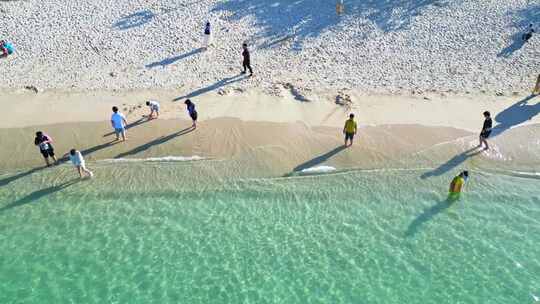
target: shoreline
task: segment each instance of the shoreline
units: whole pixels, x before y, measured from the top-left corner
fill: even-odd
[[[318,126],[341,127],[350,112],[354,112],[359,126],[371,126],[393,124],[414,124],[439,127],[450,127],[475,132],[480,130],[483,119],[481,112],[489,110],[496,125],[500,113],[504,113],[503,119],[516,121],[521,125],[540,123],[540,117],[534,114],[536,104],[540,103],[540,96],[528,96],[450,95],[435,93],[427,93],[411,95],[368,95],[359,90],[312,92],[308,95],[301,97],[309,101],[301,101],[296,93],[285,90],[272,96],[257,90],[239,91],[233,88],[225,91],[209,92],[191,98],[197,106],[200,121],[225,117],[249,121],[292,123],[300,121],[310,126]],[[144,103],[150,99],[159,101],[161,105],[160,119],[187,119],[182,94],[173,90],[82,91],[78,92],[55,90],[44,91],[36,94],[27,90],[0,90],[0,103],[4,105],[5,112],[12,114],[0,120],[0,128],[14,128],[63,123],[91,122],[108,121],[112,106],[118,106],[130,121],[138,120],[149,111]],[[520,109],[521,104],[531,105],[534,109]],[[341,105],[336,103],[336,98],[340,98]]]
[[[540,143],[537,130],[540,125],[540,116],[535,114],[540,106],[540,97],[442,96],[368,96],[356,91],[341,93],[349,103],[341,106],[335,103],[336,91],[310,96],[310,101],[298,101],[292,93],[281,97],[266,95],[256,91],[204,94],[192,99],[196,104],[200,119],[198,129],[193,132],[187,129],[191,125],[182,101],[173,101],[179,93],[172,91],[137,91],[115,92],[99,91],[88,93],[50,91],[36,94],[19,91],[1,95],[0,100],[11,114],[0,121],[0,136],[4,139],[0,151],[0,168],[10,170],[42,165],[43,161],[32,141],[35,131],[40,130],[52,136],[57,156],[61,156],[72,147],[80,149],[88,161],[124,158],[197,157],[238,161],[238,166],[248,166],[271,176],[290,174],[296,168],[308,169],[315,166],[331,166],[337,169],[355,167],[372,169],[390,167],[436,167],[458,160],[449,169],[463,165],[469,157],[461,153],[477,145],[477,134],[482,122],[481,113],[487,109],[491,110],[497,135],[490,139],[494,149],[480,154],[477,163],[487,167],[498,166],[522,170],[539,163]],[[128,143],[111,143],[113,137],[109,121],[111,105],[118,105],[128,119]],[[359,128],[355,146],[349,149],[340,149],[343,142],[341,131],[342,125],[350,112],[355,112]],[[149,112],[143,102],[154,98],[162,103],[159,120],[147,121],[141,116]]]

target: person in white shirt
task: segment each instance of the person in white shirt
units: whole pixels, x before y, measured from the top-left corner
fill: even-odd
[[[146,104],[150,109],[151,112],[150,113],[148,117],[149,120],[154,119],[154,113],[156,114],[155,118],[157,119],[159,116],[160,104],[156,101],[150,100],[146,102]]]
[[[87,169],[85,165],[85,161],[80,151],[79,151],[75,149],[71,149],[70,152],[65,154],[64,157],[69,156],[69,158],[72,163],[77,169],[78,172],[80,176],[80,178],[84,178],[83,173],[87,175],[89,177],[93,177],[93,172]]]
[[[118,108],[114,105],[112,108],[113,113],[111,117],[111,123],[113,128],[114,128],[116,136],[116,140],[119,140],[120,133],[124,142],[127,139],[125,126],[127,125],[127,122],[124,115],[123,114],[118,112]]]

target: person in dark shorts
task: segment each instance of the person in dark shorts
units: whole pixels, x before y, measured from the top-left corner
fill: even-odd
[[[492,130],[492,120],[490,116],[490,112],[486,110],[483,114],[485,118],[484,122],[479,138],[480,144],[479,142],[479,147],[482,147],[482,145],[485,145],[485,150],[489,150],[489,146],[487,140],[488,139],[490,135]]]
[[[532,23],[530,23],[528,28],[526,32],[522,35],[522,39],[524,42],[528,42],[532,37],[535,32],[534,28]]]
[[[354,137],[357,132],[357,124],[354,120],[354,114],[350,113],[348,121],[347,119],[344,126],[343,132],[345,136],[345,147],[350,146],[346,143],[348,143],[349,140],[352,146]]]
[[[44,158],[45,162],[47,166],[50,166],[49,157],[51,157],[56,164],[57,160],[55,156],[54,149],[52,145],[52,141],[51,137],[47,135],[40,131],[39,130],[36,134],[35,141],[34,140],[35,145],[39,147],[40,151]]]
[[[244,43],[243,46],[243,50],[242,54],[243,58],[243,69],[242,74],[246,74],[248,68],[250,72],[250,76],[254,75],[253,74],[252,68],[250,62],[250,53],[248,49],[248,47],[246,43]]]
[[[195,104],[189,99],[188,98],[185,102],[185,104],[187,108],[187,110],[193,122],[192,127],[195,128],[196,128],[196,124],[198,116],[198,114],[195,108]]]

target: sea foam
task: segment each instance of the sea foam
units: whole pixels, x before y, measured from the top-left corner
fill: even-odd
[[[198,161],[207,159],[207,158],[195,155],[193,156],[166,156],[162,157],[140,158],[123,158],[109,159],[105,159],[98,162],[111,162],[115,163],[120,162],[179,162]]]
[[[332,172],[336,170],[336,168],[329,166],[314,166],[316,167],[307,168],[300,171],[301,173],[312,174],[323,173],[327,173]]]

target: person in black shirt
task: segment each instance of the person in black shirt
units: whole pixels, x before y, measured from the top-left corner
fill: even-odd
[[[57,161],[52,144],[52,139],[47,135],[40,131],[39,130],[36,134],[35,141],[34,140],[35,145],[39,147],[40,151],[44,158],[47,166],[50,166],[49,160],[49,156],[53,159],[56,164]]]
[[[483,114],[485,118],[484,122],[479,138],[480,142],[479,147],[482,147],[482,145],[485,145],[485,150],[489,150],[489,146],[487,140],[487,139],[490,135],[492,130],[492,120],[490,116],[490,112],[486,111]]]
[[[244,43],[243,46],[243,50],[242,54],[243,58],[243,69],[242,74],[244,74],[246,73],[246,69],[249,69],[250,73],[249,77],[253,75],[253,72],[250,63],[250,53],[248,49],[248,47],[246,43]]]
[[[535,31],[533,27],[533,26],[532,22],[529,26],[528,30],[522,35],[522,39],[524,42],[528,42],[528,41],[532,36]]]

